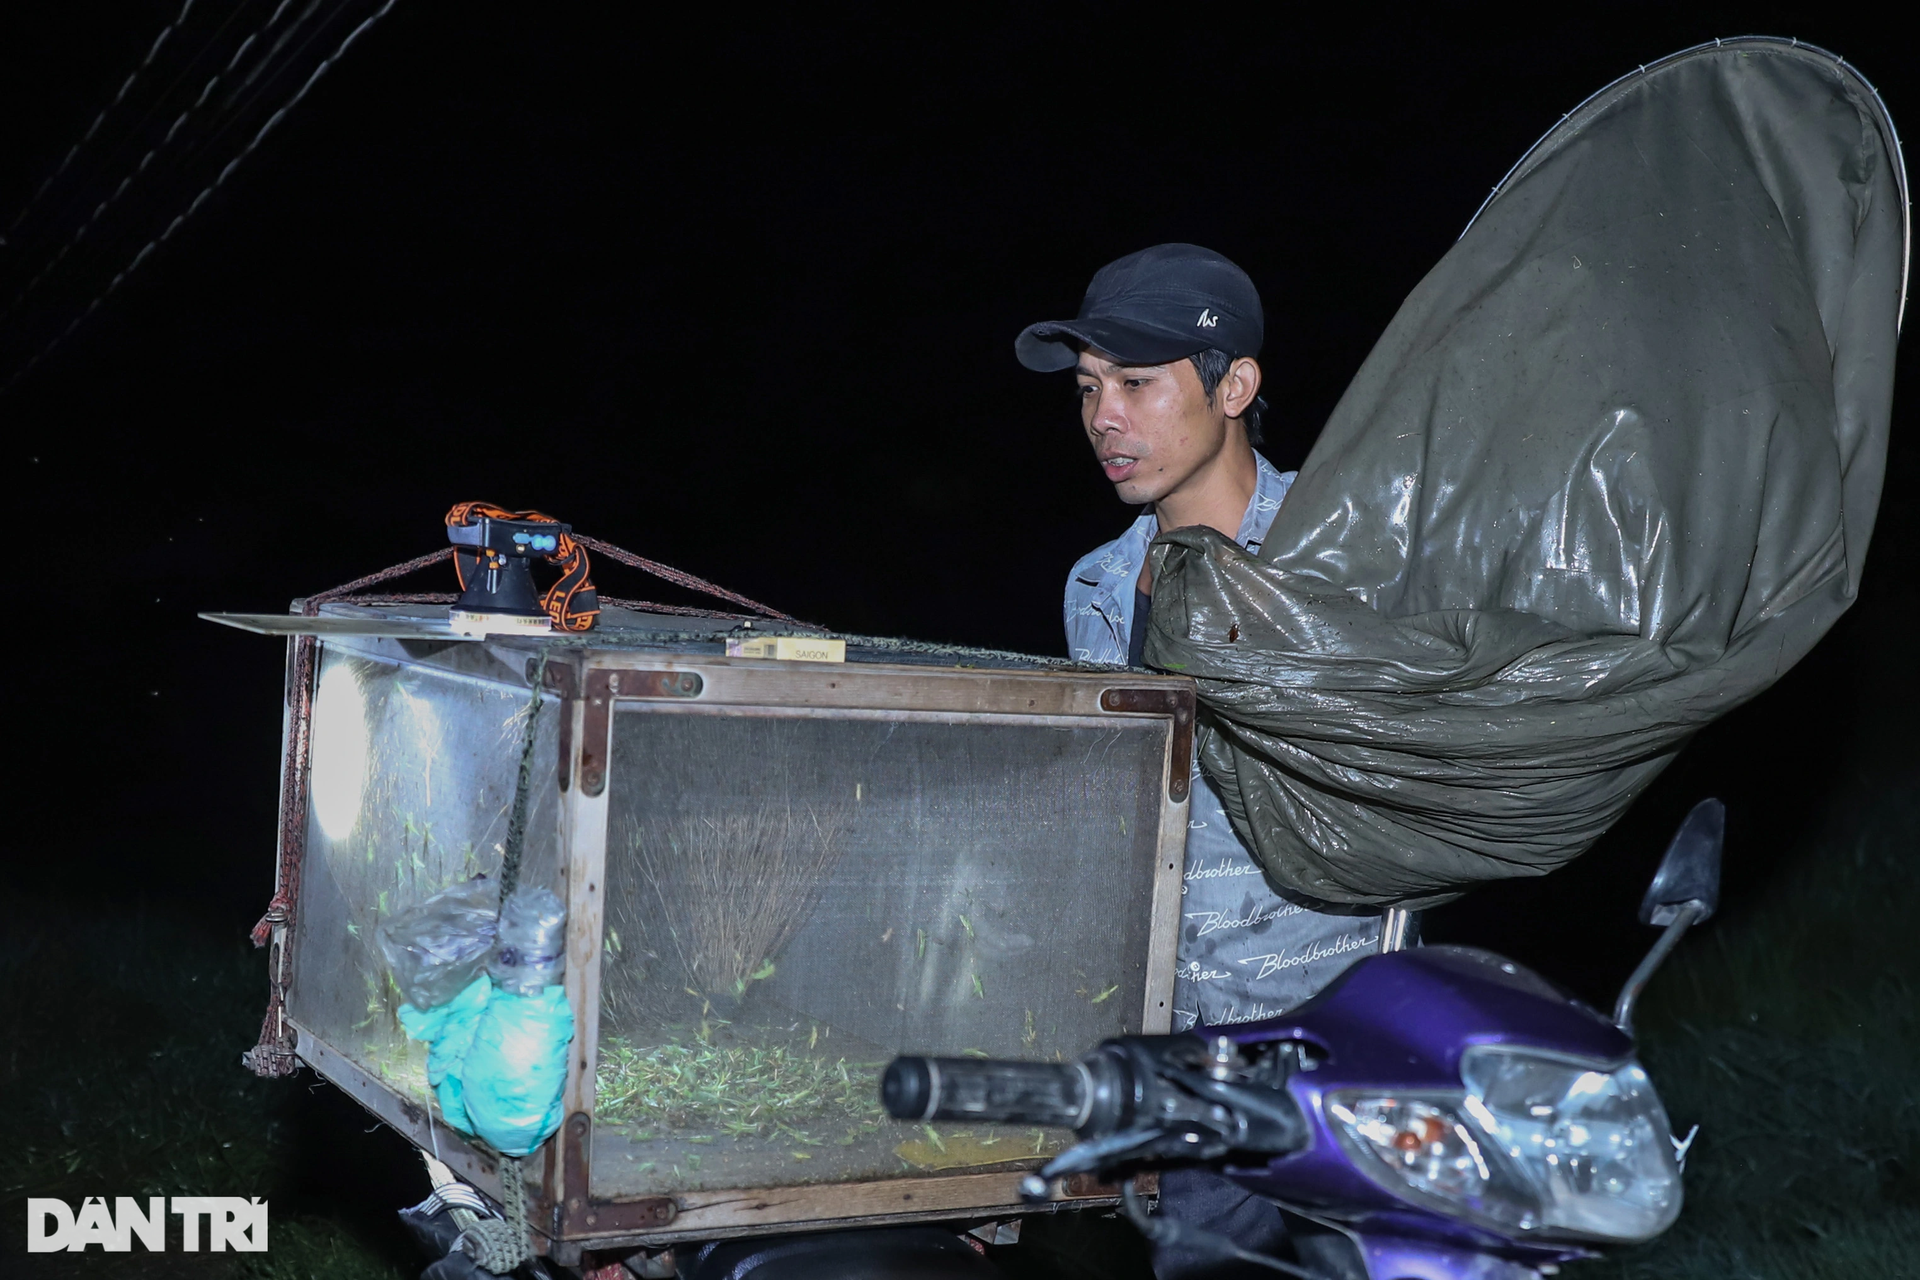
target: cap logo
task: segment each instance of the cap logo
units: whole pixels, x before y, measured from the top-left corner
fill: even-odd
[[[1209,308],[1204,308],[1196,323],[1196,327],[1212,328],[1217,326],[1218,317],[1212,314]]]

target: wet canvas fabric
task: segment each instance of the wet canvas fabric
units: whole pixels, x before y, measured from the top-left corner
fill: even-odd
[[[1361,956],[1379,951],[1381,916],[1371,909],[1334,908],[1277,893],[1234,829],[1195,757],[1192,773],[1171,1028],[1178,1032],[1199,1025],[1229,1025],[1274,1016],[1300,1004]],[[1136,587],[1140,566],[1159,525],[1149,508],[1118,538],[1083,556],[1070,573],[1063,603],[1068,650],[1078,660],[1122,664],[1142,623]],[[1287,495],[1295,473],[1279,471],[1256,453],[1256,486],[1234,540],[1238,546],[1257,552]]]
[[[1882,482],[1907,240],[1905,181],[1882,108],[1864,81],[1829,55],[1782,42],[1743,40],[1675,56],[1597,94],[1541,141],[1405,303],[1332,414],[1257,555],[1204,528],[1159,537],[1147,661],[1198,678],[1203,706],[1199,756],[1236,829],[1279,886],[1329,903],[1433,905],[1487,880],[1547,873],[1590,847],[1700,727],[1762,691],[1809,650],[1856,595]]]

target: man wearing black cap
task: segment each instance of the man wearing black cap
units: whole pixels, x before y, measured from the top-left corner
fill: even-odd
[[[1082,423],[1096,458],[1123,502],[1146,508],[1122,536],[1081,558],[1068,577],[1064,610],[1070,656],[1083,660],[1141,665],[1152,586],[1148,547],[1162,529],[1205,524],[1257,552],[1294,478],[1256,453],[1265,403],[1260,396],[1263,311],[1253,282],[1227,258],[1198,246],[1167,243],[1124,257],[1097,272],[1075,319],[1032,325],[1017,338],[1016,353],[1025,367],[1044,372],[1073,370],[1079,385]],[[1245,1022],[1281,1014],[1318,990],[1354,960],[1381,949],[1379,916],[1326,911],[1276,893],[1234,831],[1196,760],[1192,772],[1173,1030]],[[1190,1170],[1163,1177],[1162,1208],[1257,1249],[1284,1234],[1276,1211],[1222,1179]],[[1162,1278],[1201,1274],[1202,1259],[1173,1257],[1163,1250],[1154,1265]]]

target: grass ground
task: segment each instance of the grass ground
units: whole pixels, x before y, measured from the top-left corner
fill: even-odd
[[[263,964],[235,929],[209,933],[186,911],[156,907],[89,911],[63,902],[14,897],[0,908],[0,1093],[1,1217],[7,1224],[0,1274],[56,1277],[124,1276],[278,1280],[394,1280],[418,1274],[391,1211],[425,1194],[424,1174],[405,1165],[404,1143],[387,1131],[365,1132],[372,1123],[358,1107],[309,1076],[280,1081],[257,1081],[237,1060],[258,1030]],[[26,1198],[196,1195],[266,1196],[272,1208],[269,1252],[262,1254],[179,1253],[178,1219],[171,1220],[169,1253],[26,1255],[22,1228]]]
[[[232,928],[210,932],[182,907],[94,909],[17,896],[0,909],[0,1151],[0,1220],[8,1221],[5,1274],[35,1276],[179,1276],[285,1280],[396,1280],[418,1269],[391,1211],[425,1193],[425,1181],[400,1141],[310,1075],[287,1081],[255,1081],[236,1061],[254,1037],[262,995],[261,962]],[[1766,888],[1691,936],[1651,990],[1641,1014],[1645,1059],[1678,1125],[1702,1125],[1688,1168],[1688,1203],[1679,1224],[1661,1240],[1568,1271],[1591,1280],[1847,1280],[1920,1274],[1920,890],[1910,864],[1920,842],[1920,796],[1883,791],[1881,801],[1806,837]],[[266,1195],[274,1206],[269,1254],[25,1255],[19,1228],[27,1196]],[[1121,1248],[1106,1273],[1134,1273],[1138,1255]],[[1060,1273],[1092,1274],[1083,1260]]]
[[[1701,1124],[1687,1170],[1687,1202],[1678,1224],[1662,1239],[1576,1272],[1595,1280],[1860,1280],[1920,1275],[1920,925],[1920,887],[1912,865],[1920,846],[1920,794],[1911,788],[1832,826],[1740,911],[1705,925],[1651,988],[1641,1016],[1645,1058],[1677,1125]]]

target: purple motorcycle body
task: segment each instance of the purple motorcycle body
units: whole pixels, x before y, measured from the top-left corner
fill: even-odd
[[[1633,1041],[1608,1020],[1517,963],[1471,948],[1435,946],[1385,954],[1360,961],[1314,1000],[1280,1019],[1203,1030],[1206,1037],[1225,1035],[1244,1047],[1272,1041],[1300,1041],[1314,1048],[1315,1068],[1296,1073],[1286,1085],[1311,1127],[1308,1147],[1260,1166],[1229,1166],[1222,1172],[1247,1189],[1346,1233],[1362,1251],[1373,1280],[1520,1280],[1536,1275],[1540,1266],[1595,1255],[1578,1243],[1518,1238],[1434,1211],[1391,1192],[1356,1168],[1329,1128],[1323,1105],[1327,1095],[1346,1089],[1398,1092],[1458,1090],[1462,1054],[1473,1045],[1496,1045],[1539,1050],[1612,1068],[1632,1057]]]

